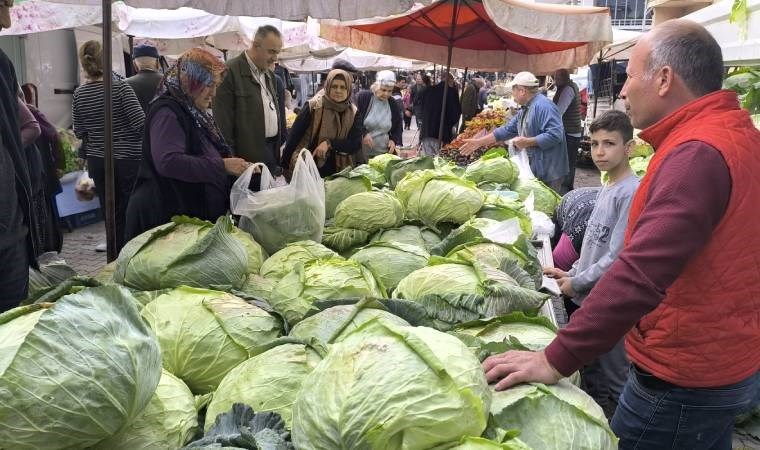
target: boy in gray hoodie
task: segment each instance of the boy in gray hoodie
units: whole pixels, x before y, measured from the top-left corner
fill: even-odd
[[[631,169],[628,160],[633,144],[633,128],[627,115],[618,111],[609,111],[596,119],[590,126],[592,159],[599,170],[607,173],[607,179],[598,195],[595,206],[589,219],[579,258],[568,272],[553,268],[545,269],[545,274],[556,279],[563,294],[571,298],[573,303],[580,307],[583,300],[617,257],[623,245],[631,201],[640,181]],[[608,353],[602,356],[582,371],[583,387],[603,408],[608,418],[612,417],[627,377],[628,364],[622,340]]]

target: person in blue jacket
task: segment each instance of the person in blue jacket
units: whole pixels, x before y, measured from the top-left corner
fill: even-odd
[[[522,107],[516,116],[506,124],[483,137],[475,139],[464,139],[465,143],[460,149],[461,154],[470,155],[477,149],[502,141],[511,140],[517,149],[527,149],[531,170],[536,177],[558,193],[563,194],[562,183],[569,170],[567,153],[565,149],[565,135],[561,117],[555,104],[545,96],[539,94],[539,81],[531,72],[521,72],[516,75],[511,84],[513,98]]]

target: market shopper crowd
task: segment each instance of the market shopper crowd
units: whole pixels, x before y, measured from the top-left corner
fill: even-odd
[[[546,268],[545,274],[557,280],[571,320],[545,352],[507,352],[484,361],[487,378],[501,390],[528,381],[554,383],[582,368],[584,386],[609,416],[622,448],[728,448],[734,416],[760,401],[760,286],[759,234],[753,231],[753,202],[760,197],[760,161],[754,153],[760,135],[732,92],[721,90],[722,58],[719,46],[702,27],[681,20],[660,25],[638,41],[632,55],[623,93],[629,115],[615,111],[599,116],[590,126],[593,161],[609,177],[601,189],[573,190],[575,160],[582,130],[580,91],[563,68],[553,75],[558,89],[552,101],[540,92],[537,76],[521,71],[510,83],[513,99],[522,107],[510,121],[484,137],[466,140],[462,154],[502,141],[527,152],[533,174],[564,197],[557,213],[558,229],[554,268]],[[260,163],[274,176],[290,179],[300,148],[310,149],[323,178],[384,153],[396,153],[413,117],[420,134],[420,154],[433,155],[453,139],[459,124],[470,120],[485,106],[486,82],[476,76],[459,87],[450,73],[435,85],[421,73],[410,87],[392,71],[379,71],[369,89],[354,92],[353,71],[335,67],[326,76],[322,90],[303,104],[290,130],[285,126],[285,83],[273,70],[283,44],[279,29],[265,25],[256,32],[251,48],[224,63],[202,48],[190,49],[161,77],[154,48],[142,46],[134,51],[139,73],[127,80],[113,79],[116,230],[117,250],[132,238],[181,214],[212,221],[228,212],[231,183],[253,164]],[[55,135],[41,113],[17,98],[18,86],[10,60],[0,51],[0,127],[2,131],[0,158],[0,260],[18,261],[0,274],[0,309],[10,309],[27,296],[27,270],[43,247],[60,249],[60,239],[45,240],[44,220],[55,192]],[[102,202],[104,196],[103,79],[100,44],[90,40],[78,52],[86,80],[76,91],[72,108],[75,134],[83,141],[81,151]],[[628,165],[635,126],[656,151],[646,177],[640,181]],[[35,142],[41,159],[36,166],[28,160],[27,147]],[[257,191],[260,177],[254,176],[250,188]],[[50,180],[37,190],[35,180]]]

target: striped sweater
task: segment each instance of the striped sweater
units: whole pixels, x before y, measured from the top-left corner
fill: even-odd
[[[112,89],[113,105],[113,153],[115,159],[142,159],[142,143],[145,115],[133,89],[123,81],[114,80]],[[77,137],[83,140],[83,145],[80,151],[80,157],[104,157],[104,90],[102,81],[98,81],[81,85],[75,90],[73,98],[72,113],[74,131]]]

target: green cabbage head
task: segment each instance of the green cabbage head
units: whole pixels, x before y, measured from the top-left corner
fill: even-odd
[[[304,340],[313,338],[325,343],[338,342],[363,324],[375,318],[398,325],[409,325],[409,323],[392,313],[360,303],[355,305],[339,305],[328,308],[301,321],[292,328],[289,335],[291,337]]]
[[[115,435],[95,446],[92,450],[149,450],[154,449],[179,450],[191,439],[197,430],[198,424],[198,415],[193,394],[182,381],[165,370],[162,370],[161,378],[154,394],[147,406],[132,423]]]
[[[194,394],[203,394],[213,391],[230,370],[258,352],[260,347],[276,339],[283,332],[280,321],[263,310],[229,293],[182,286],[158,297],[143,308],[142,315],[156,333],[161,349],[164,368],[184,381]]]
[[[382,173],[384,173],[387,166],[391,161],[397,161],[402,159],[398,156],[393,154],[387,153],[383,153],[385,154],[378,155],[369,159],[368,163],[370,167]]]
[[[537,179],[532,178],[530,179],[518,179],[513,188],[519,195],[520,201],[525,201],[532,191],[534,195],[534,206],[535,210],[540,211],[551,217],[554,213],[562,198],[553,190]]]
[[[383,450],[428,450],[440,444],[459,440],[463,435],[478,436],[485,430],[490,402],[490,390],[479,362],[472,352],[454,337],[430,328],[397,326],[375,320],[366,323],[338,343],[332,345],[327,355],[306,379],[294,405],[292,434],[295,447],[317,450],[354,449]]]
[[[372,190],[372,185],[370,181],[366,176],[358,174],[352,174],[349,167],[342,171],[325,179],[325,197],[326,219],[332,218],[339,203],[352,195],[363,192],[367,192]]]
[[[291,425],[293,404],[305,378],[317,365],[321,360],[321,349],[297,343],[282,343],[240,364],[227,374],[218,387],[207,410],[205,426],[206,431],[212,426],[217,415],[227,412],[235,402],[249,405],[257,412],[273,411],[281,415],[289,429]]]
[[[393,290],[403,278],[416,270],[426,266],[430,255],[420,247],[398,243],[388,243],[378,242],[364,247],[352,255],[350,259],[361,263],[371,271],[379,283],[389,292]]]
[[[543,317],[533,317],[527,316],[520,312],[507,315],[496,318],[469,323],[455,329],[456,332],[474,336],[487,343],[497,343],[516,340],[521,345],[532,351],[541,351],[550,344],[556,336],[556,327],[547,319]]]
[[[583,449],[608,450],[617,449],[618,440],[610,428],[602,409],[591,397],[567,380],[562,380],[555,385],[546,385],[535,383],[518,385],[504,391],[494,392],[491,410],[492,417],[485,435],[489,437],[499,435],[503,430],[520,429],[519,438],[532,448],[547,450],[579,450]]]
[[[400,202],[392,192],[374,191],[352,195],[339,204],[335,212],[335,225],[339,227],[361,230],[371,233],[381,229],[392,228],[402,225],[404,217],[404,210]]]
[[[434,232],[428,228],[424,227],[420,227],[413,225],[402,225],[400,227],[378,231],[370,240],[371,243],[381,242],[392,243],[398,243],[412,245],[422,248],[428,251],[441,241],[440,237]]]
[[[395,190],[398,197],[406,208],[407,218],[414,220],[419,220],[430,227],[434,227],[441,222],[449,222],[460,224],[465,222],[481,209],[484,199],[484,194],[471,182],[463,180],[454,175],[445,172],[433,170],[411,172],[397,185]]]
[[[252,236],[246,232],[236,227],[233,230],[233,236],[242,244],[246,251],[248,264],[247,265],[247,272],[250,274],[258,274],[263,263],[268,257],[266,250],[254,240]]]
[[[138,313],[135,301],[124,287],[104,286],[86,289],[74,294],[65,295],[53,303],[44,303],[18,307],[0,315],[0,447],[17,450],[85,448],[113,435],[136,419],[148,404],[158,384],[161,373],[161,355],[155,337]]]
[[[502,148],[496,148],[488,151],[479,159],[468,165],[465,171],[463,178],[477,184],[482,183],[497,183],[511,185],[516,181],[519,171],[517,165],[507,157],[507,152]]]
[[[351,172],[352,175],[360,175],[364,176],[369,179],[373,186],[382,186],[386,184],[386,180],[385,175],[381,172],[373,168],[367,164],[363,164],[354,168]]]
[[[314,302],[320,300],[333,300],[363,297],[381,298],[385,297],[385,292],[378,284],[369,270],[357,262],[335,258],[328,258],[297,265],[295,269],[279,281],[272,293],[270,303],[274,310],[281,314],[292,325],[302,320],[311,308]]]
[[[326,246],[338,252],[345,252],[357,247],[364,245],[369,239],[371,233],[361,230],[336,227],[326,227],[323,234],[322,243]]]
[[[147,231],[129,241],[120,252],[113,277],[115,282],[137,290],[148,291],[185,285],[200,287],[208,287],[216,285],[228,285],[238,289],[244,282],[249,268],[248,253],[244,243],[239,239],[241,235],[235,235],[235,228],[228,216],[221,216],[215,224],[197,219],[180,216],[172,218],[171,222]]]
[[[293,270],[296,264],[301,263],[305,263],[317,259],[331,257],[339,257],[338,254],[321,244],[313,241],[300,241],[289,244],[281,250],[275,253],[264,262],[261,269],[260,274],[264,277],[272,279],[279,279],[283,277]]]

